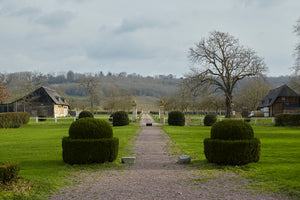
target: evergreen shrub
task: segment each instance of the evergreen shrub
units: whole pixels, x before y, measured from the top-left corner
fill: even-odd
[[[253,129],[249,124],[243,120],[223,120],[214,124],[211,129],[211,138],[206,138],[204,141],[204,152],[206,157],[208,161],[219,164],[232,165],[243,165],[252,162],[258,162],[260,157],[260,140],[254,137]]]
[[[113,137],[113,132],[111,126],[107,121],[88,117],[89,118],[82,118],[72,123],[69,129],[69,137],[64,137],[62,141],[63,153],[63,158],[64,162],[71,164],[80,164],[97,163],[110,162],[114,161],[117,157],[118,153],[119,140],[120,139]]]
[[[106,121],[93,118],[82,118],[72,123],[69,129],[69,137],[73,139],[92,139],[107,138],[111,138],[113,137],[113,133],[111,125]]]
[[[215,139],[232,140],[236,140],[251,139],[254,137],[254,133],[252,128],[250,124],[245,122],[244,120],[226,120],[226,119],[214,124],[211,129],[211,139]]]
[[[2,164],[0,164],[0,181],[4,183],[9,181],[13,179],[14,178],[16,178],[20,170],[20,164],[17,162],[6,162]]]
[[[0,128],[18,128],[23,125],[28,123],[30,118],[30,114],[25,112],[10,112],[8,113],[0,113]]]
[[[217,120],[217,115],[213,114],[207,114],[204,119],[204,125],[207,126],[212,126]]]
[[[174,126],[184,126],[185,124],[185,117],[183,112],[177,111],[171,111],[170,113],[169,111],[168,118],[168,124]]]
[[[112,114],[113,126],[122,126],[127,125],[129,124],[129,120],[127,112],[123,111],[118,111]]]
[[[81,164],[96,163],[113,162],[117,158],[118,152],[119,143],[119,139],[115,137],[113,138],[90,139],[73,139],[69,137],[64,137],[62,142],[63,152],[63,158],[64,162],[71,164]]]
[[[80,112],[80,113],[78,117],[79,119],[88,117],[93,118],[94,118],[94,116],[91,112],[87,111],[84,111]]]
[[[275,126],[300,126],[300,114],[280,114],[275,116]]]

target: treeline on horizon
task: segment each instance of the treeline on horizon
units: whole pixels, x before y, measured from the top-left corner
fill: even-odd
[[[44,74],[39,72],[26,72],[0,73],[1,80],[7,82],[7,89],[10,94],[9,98],[7,98],[7,102],[17,99],[42,86],[53,88],[60,94],[66,97],[69,103],[73,105],[72,107],[78,107],[80,104],[82,108],[85,101],[85,106],[88,106],[88,101],[89,95],[87,91],[81,84],[84,79],[91,77],[98,79],[100,84],[95,102],[98,105],[103,105],[100,107],[113,107],[107,105],[117,102],[118,106],[122,103],[127,104],[135,97],[140,96],[152,97],[155,99],[161,99],[165,97],[173,97],[180,87],[183,78],[178,78],[171,74],[167,75],[147,76],[143,76],[135,73],[129,74],[125,72],[117,73],[108,72],[106,75],[102,72],[92,73],[78,73],[70,70],[66,73],[57,74],[53,73]],[[270,88],[274,88],[280,86],[280,85],[289,83],[289,76],[282,76],[278,77],[266,77],[266,79],[269,84]],[[111,100],[118,97],[119,101],[113,101]]]

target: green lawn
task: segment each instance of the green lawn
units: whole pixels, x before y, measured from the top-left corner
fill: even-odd
[[[182,153],[189,154],[192,158],[192,165],[202,170],[229,170],[240,174],[243,176],[252,180],[253,186],[262,191],[269,191],[278,192],[293,196],[300,197],[300,128],[275,127],[273,126],[253,126],[255,137],[260,138],[261,142],[261,157],[259,163],[253,163],[243,166],[220,166],[207,162],[204,153],[203,139],[210,136],[210,127],[198,126],[181,127],[167,126],[163,126],[163,128],[170,136],[176,147],[178,147]]]
[[[62,159],[62,149],[61,145],[63,136],[67,136],[69,125],[41,124],[43,123],[36,124],[32,123],[21,128],[15,129],[0,129],[0,162],[11,161],[16,161],[20,162],[21,168],[19,175],[20,179],[17,183],[5,188],[0,187],[0,199],[7,197],[12,199],[12,194],[16,198],[42,199],[44,195],[50,192],[64,184],[68,184],[68,175],[75,170],[82,170],[99,169],[107,167],[120,167],[120,157],[131,154],[132,141],[138,128],[138,126],[131,125],[122,127],[113,127],[114,136],[120,138],[119,155],[115,163],[104,164],[82,165],[74,165],[72,166],[64,163]]]

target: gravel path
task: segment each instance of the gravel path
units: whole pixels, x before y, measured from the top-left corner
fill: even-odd
[[[223,172],[213,174],[182,165],[176,164],[177,158],[166,153],[166,149],[170,140],[167,134],[162,131],[159,127],[152,126],[145,126],[146,122],[154,122],[150,116],[144,114],[140,123],[143,127],[135,144],[135,150],[137,158],[137,162],[123,170],[113,170],[109,169],[105,171],[82,173],[76,177],[78,184],[63,188],[60,192],[52,196],[51,199],[101,199],[105,200],[112,199],[132,200],[161,199],[249,199],[289,199],[281,196],[275,196],[268,194],[261,194],[247,188],[248,181],[233,173]]]

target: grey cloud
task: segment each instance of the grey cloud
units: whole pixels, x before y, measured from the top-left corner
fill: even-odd
[[[119,27],[118,27],[113,31],[116,33],[123,33],[134,32],[140,29],[151,28],[158,27],[162,25],[160,23],[153,20],[146,19],[140,18],[135,18],[133,19],[124,19]]]
[[[37,23],[43,24],[44,25],[50,28],[61,28],[65,26],[73,17],[73,15],[71,12],[63,11],[57,11],[52,13],[44,15],[37,19]]]
[[[127,38],[110,38],[110,40],[103,40],[99,41],[94,44],[88,46],[87,49],[87,56],[93,59],[100,60],[115,60],[142,59],[151,58],[154,54],[154,52],[141,44]]]

